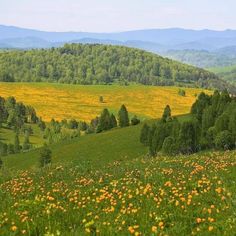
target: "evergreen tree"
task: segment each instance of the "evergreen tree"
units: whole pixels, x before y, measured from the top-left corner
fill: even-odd
[[[125,127],[129,126],[129,117],[128,112],[125,106],[126,105],[122,105],[118,113],[118,123],[120,127]]]
[[[97,133],[108,130],[112,128],[111,117],[109,112],[108,109],[105,108],[102,112],[100,117],[99,120],[98,126],[97,129]]]
[[[176,141],[173,137],[169,136],[170,137],[166,137],[163,143],[162,148],[162,153],[165,155],[171,156],[176,154],[177,152],[177,148]]]
[[[164,110],[162,117],[163,122],[164,121],[167,121],[170,117],[171,119],[171,109],[169,105],[167,105]]]
[[[19,137],[18,133],[16,133],[14,143],[14,151],[15,153],[19,153],[20,151],[20,144]]]
[[[111,114],[110,121],[111,119],[111,124],[112,128],[118,127],[117,126],[117,121],[115,116],[113,115],[115,114]]]
[[[217,134],[216,138],[215,139],[215,145],[217,149],[223,150],[227,150],[231,149],[235,146],[233,140],[232,135],[228,130],[224,130],[226,131],[223,131]]]
[[[29,133],[27,130],[25,133],[24,141],[22,147],[23,150],[29,150],[30,148]]]
[[[40,167],[43,167],[51,163],[52,161],[52,153],[48,146],[47,147],[46,143],[40,151],[40,156],[39,161]]]
[[[3,162],[0,156],[0,170],[3,166]]]
[[[142,128],[140,136],[140,142],[146,146],[148,146],[149,142],[149,133],[150,127],[145,123]]]

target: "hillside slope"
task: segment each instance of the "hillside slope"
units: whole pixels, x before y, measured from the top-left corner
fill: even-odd
[[[123,84],[132,83],[139,83],[147,85],[181,85],[207,87],[226,87],[213,73],[197,68],[179,63],[141,50],[118,46],[92,45],[68,44],[61,48],[54,48],[46,50],[13,51],[0,53],[0,81],[8,82],[21,81],[30,82],[34,81],[36,82],[43,81],[78,84],[102,84],[119,83]]]

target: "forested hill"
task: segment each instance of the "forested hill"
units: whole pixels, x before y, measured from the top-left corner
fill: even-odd
[[[19,51],[10,51],[0,53],[0,81],[13,82],[22,81],[35,82],[39,82],[43,81],[65,83],[84,84],[104,84],[119,83],[123,84],[134,83],[139,83],[147,85],[178,85],[208,87],[225,87],[224,82],[220,81],[215,74],[204,70],[163,58],[154,54],[140,50],[118,46],[94,45],[68,44],[63,47],[59,48]]]

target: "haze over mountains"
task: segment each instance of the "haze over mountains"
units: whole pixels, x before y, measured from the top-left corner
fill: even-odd
[[[215,31],[213,30],[190,30],[177,28],[140,30],[114,33],[100,33],[78,32],[48,32],[9,26],[0,25],[0,48],[16,48],[20,49],[35,48],[46,48],[62,46],[66,43],[96,43],[103,44],[120,45],[142,49],[159,54],[190,64],[201,67],[228,66],[236,63],[236,30]]]

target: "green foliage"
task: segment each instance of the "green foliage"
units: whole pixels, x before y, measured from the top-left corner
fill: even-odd
[[[234,142],[232,136],[232,134],[227,130],[223,131],[222,131],[217,134],[215,140],[215,144],[217,149],[224,150],[229,150],[233,148],[234,146]]]
[[[3,166],[3,162],[0,156],[0,168],[1,170]]]
[[[52,152],[46,144],[42,147],[44,148],[41,148],[40,152],[40,156],[39,161],[40,167],[43,167],[49,164],[51,164],[52,160]]]
[[[146,146],[148,146],[149,142],[149,131],[150,127],[145,123],[142,128],[140,136],[140,142]]]
[[[131,123],[131,125],[137,125],[141,122],[140,121],[137,117],[136,114],[133,118],[132,116]]]
[[[164,110],[162,117],[162,119],[164,122],[168,121],[169,118],[171,118],[171,110],[169,105],[167,105]]]
[[[118,113],[118,123],[120,127],[125,127],[129,126],[129,117],[128,112],[125,106],[126,105],[122,105]]]
[[[162,152],[164,155],[171,156],[176,154],[177,152],[177,147],[176,140],[172,137],[170,136],[166,138],[165,139],[162,146]]]
[[[182,96],[186,96],[186,94],[185,90],[181,89],[179,89],[178,94],[178,95]]]
[[[20,152],[20,144],[19,137],[18,133],[16,133],[14,143],[14,152],[16,153]]]
[[[149,137],[148,144],[150,153],[153,157],[162,151],[165,155],[172,155],[177,153],[190,154],[202,150],[210,148],[223,149],[230,149],[235,148],[236,140],[236,101],[233,97],[231,98],[228,92],[224,90],[221,94],[216,90],[213,95],[209,96],[204,93],[201,93],[196,101],[192,106],[191,110],[192,116],[191,120],[180,122],[171,116],[171,111],[169,105],[165,108],[162,119],[154,126],[150,128],[145,127],[142,131],[141,138],[146,136],[145,132],[149,132]],[[145,144],[145,138],[144,138],[144,142],[140,137],[140,141]]]
[[[202,80],[207,84],[209,80],[217,80],[217,78],[213,73],[197,68],[179,63],[156,55],[151,53],[140,50],[118,46],[96,45],[66,44],[64,47],[45,50],[10,51],[0,53],[0,81],[31,82],[38,82],[42,81],[77,84],[105,84],[118,83],[124,85],[131,83],[139,83],[147,85],[157,85],[192,84],[193,87],[196,84],[200,85]]]

